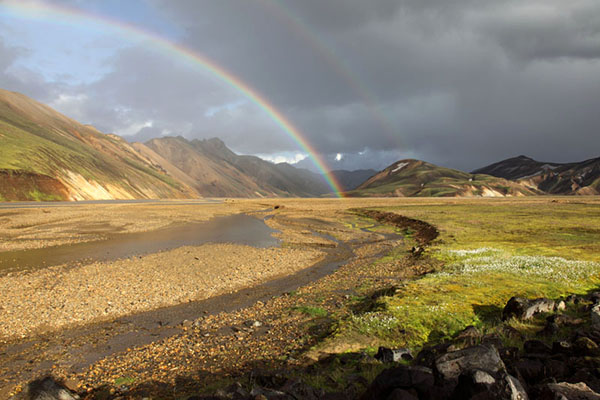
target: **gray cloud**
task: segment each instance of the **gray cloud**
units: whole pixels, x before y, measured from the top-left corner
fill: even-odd
[[[217,62],[257,90],[302,131],[308,141],[331,161],[335,168],[381,168],[399,158],[410,157],[468,170],[517,154],[525,154],[547,161],[571,161],[599,156],[600,86],[600,3],[595,0],[533,0],[529,1],[455,0],[326,0],[265,0],[181,1],[152,0],[152,4],[185,34],[180,40],[187,46]],[[0,44],[0,83],[48,101],[103,130],[131,134],[139,140],[166,134],[181,134],[189,138],[219,136],[234,149],[247,154],[298,150],[297,144],[259,108],[235,90],[196,67],[165,56],[142,44],[121,50],[110,61],[111,71],[93,84],[75,87],[54,83],[45,85],[30,71],[15,71],[10,68],[19,53]],[[333,162],[335,153],[344,153],[343,162]]]
[[[54,98],[60,90],[60,85],[55,83],[49,83],[39,74],[26,68],[14,68],[14,63],[22,56],[27,53],[27,49],[9,46],[5,43],[2,37],[0,37],[0,88],[7,90],[19,92],[26,94],[42,102],[47,102]]]

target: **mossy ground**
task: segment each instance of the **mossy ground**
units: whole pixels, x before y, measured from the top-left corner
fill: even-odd
[[[440,230],[441,235],[426,252],[426,256],[444,265],[440,270],[420,278],[403,282],[392,295],[378,297],[365,309],[339,321],[335,335],[329,339],[334,342],[355,341],[357,336],[377,338],[382,345],[418,348],[426,344],[434,344],[452,336],[469,325],[474,325],[485,331],[492,331],[498,328],[503,307],[511,296],[558,298],[573,293],[583,294],[600,286],[600,211],[600,205],[549,199],[545,202],[528,203],[505,201],[484,201],[465,204],[429,204],[382,208],[377,209],[403,215],[429,222]],[[397,258],[406,257],[406,252],[395,249],[378,262],[389,262]],[[536,321],[526,324],[513,323],[526,335],[536,330]]]

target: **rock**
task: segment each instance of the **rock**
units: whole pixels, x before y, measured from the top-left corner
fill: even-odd
[[[32,381],[27,386],[24,392],[24,399],[31,400],[76,400],[81,398],[78,395],[72,392],[52,377],[49,376],[44,378]]]
[[[457,339],[472,338],[479,338],[481,335],[480,331],[475,327],[471,325],[469,326],[468,326],[459,333],[456,337]]]
[[[249,320],[244,322],[244,325],[249,328],[257,328],[263,326],[263,323],[259,321],[255,320]]]
[[[538,334],[543,336],[548,337],[556,335],[559,331],[559,325],[554,322],[548,320],[545,326]]]
[[[596,400],[600,399],[600,394],[599,394],[591,389],[583,382],[574,384],[570,383],[562,382],[560,383],[550,383],[543,385],[537,390],[538,394],[537,399],[542,400]]]
[[[528,400],[529,397],[523,386],[519,380],[512,376],[507,374],[505,377],[506,387],[508,393],[510,397],[507,397],[511,400]]]
[[[342,392],[328,392],[323,395],[320,400],[347,400],[357,398],[355,394],[350,394]]]
[[[566,341],[561,341],[557,342],[554,342],[552,346],[552,352],[555,354],[571,354],[573,350],[573,349],[570,343]]]
[[[501,358],[505,364],[505,365],[512,364],[518,360],[519,358],[519,348],[515,347],[502,347],[497,349],[499,353]]]
[[[576,326],[580,325],[584,323],[584,319],[574,317],[569,315],[561,314],[556,314],[548,317],[546,321],[554,323],[559,326]]]
[[[555,312],[559,311],[563,311],[566,309],[566,305],[565,301],[561,300],[557,302],[556,303],[554,309]]]
[[[412,393],[406,390],[402,389],[396,389],[385,399],[388,400],[419,400],[419,398]]]
[[[396,362],[403,361],[410,361],[414,359],[411,353],[410,349],[406,348],[395,349],[391,349],[384,347],[379,347],[377,354],[374,357],[384,363]]]
[[[481,344],[494,347],[497,349],[502,347],[503,345],[502,339],[497,335],[495,334],[488,334],[483,337],[481,341]]]
[[[518,342],[522,341],[526,338],[525,337],[520,331],[513,327],[509,325],[504,325],[501,327],[503,336],[509,339],[511,339]]]
[[[430,368],[415,366],[400,366],[393,368],[387,369],[380,373],[371,384],[361,398],[361,400],[372,400],[387,399],[396,389],[409,390],[414,390],[418,394],[418,398],[432,398],[431,391],[435,382],[433,372]]]
[[[484,400],[506,399],[507,400],[527,400],[528,396],[520,382],[515,378],[505,373],[501,373],[499,378],[496,378],[487,372],[479,370],[474,370],[463,373],[459,378],[459,382],[454,391],[452,397],[453,400],[471,399]]]
[[[228,394],[228,397],[235,399],[246,399],[250,394],[243,387],[239,382],[235,382],[226,389],[226,393]]]
[[[575,353],[584,356],[596,356],[600,355],[600,351],[598,345],[594,341],[587,337],[583,336],[577,339],[574,343],[573,346]]]
[[[591,315],[591,321],[592,329],[599,330],[600,330],[600,303],[597,303],[592,307],[590,311]]]
[[[597,376],[597,371],[594,369],[589,369],[584,366],[579,365],[575,368],[578,368],[575,373],[561,381],[567,381],[570,383],[574,383],[583,382],[590,388],[594,391],[600,393],[600,380]],[[573,366],[569,366],[570,372],[573,372]]]
[[[253,387],[250,393],[250,397],[257,399],[261,397],[266,399],[273,400],[282,400],[291,398],[287,394],[281,391],[273,389],[268,389],[257,386]]]
[[[447,353],[439,357],[435,361],[435,370],[443,380],[455,380],[465,371],[478,369],[493,373],[497,373],[501,371],[505,371],[505,366],[496,348],[492,346],[479,345],[471,347],[451,353]]]
[[[301,381],[294,379],[289,379],[286,383],[280,390],[295,399],[318,400],[323,394],[323,392],[308,385]]]
[[[532,318],[535,314],[554,311],[556,305],[554,301],[544,298],[540,298],[532,300],[516,297],[512,297],[508,302],[503,311],[502,318],[504,321],[513,317],[519,319],[526,320]]]
[[[450,347],[450,343],[444,343],[431,347],[426,347],[421,350],[418,354],[416,358],[416,364],[430,368],[434,368],[435,359],[440,355],[446,353],[449,347]]]
[[[552,354],[552,349],[547,345],[541,341],[537,340],[528,340],[523,344],[523,348],[525,353],[532,354],[545,354],[547,355]]]
[[[565,302],[569,304],[578,304],[580,301],[579,296],[573,294],[566,297]]]
[[[482,385],[491,385],[495,383],[496,383],[496,379],[486,372],[484,371],[479,370],[475,370],[471,375],[472,379],[475,384]]]
[[[572,367],[563,359],[556,359],[552,358],[544,361],[545,375],[549,378],[555,380],[562,380],[567,377],[567,373],[569,372]]]
[[[600,303],[600,291],[595,291],[597,292],[592,292],[589,296],[590,301],[591,301],[595,304]]]
[[[544,363],[538,359],[522,358],[515,363],[512,367],[517,372],[517,376],[521,377],[529,384],[534,384],[541,381],[545,378],[545,372]]]

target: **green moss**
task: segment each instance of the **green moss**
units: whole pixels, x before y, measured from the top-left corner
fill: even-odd
[[[62,199],[59,195],[43,193],[36,189],[30,191],[27,196],[29,200],[36,201],[61,201]]]
[[[539,200],[531,204],[520,202],[470,202],[466,204],[422,204],[382,209],[432,223],[440,229],[441,236],[428,251],[429,255],[445,264],[441,271],[404,283],[393,296],[383,296],[362,313],[356,313],[339,322],[335,341],[354,340],[358,337],[376,338],[381,344],[416,347],[450,337],[469,325],[475,325],[486,331],[494,330],[499,324],[502,309],[511,296],[556,298],[574,293],[585,293],[600,286],[600,206],[593,204],[555,203]],[[525,333],[541,329],[535,321],[519,327]],[[380,262],[388,262],[403,256],[402,251],[393,251]]]
[[[122,377],[120,377],[116,379],[115,379],[114,383],[116,386],[129,385],[133,384],[135,382],[135,378],[126,376]]]

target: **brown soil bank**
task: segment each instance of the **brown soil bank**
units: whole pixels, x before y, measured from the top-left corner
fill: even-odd
[[[69,193],[67,188],[58,180],[49,176],[24,171],[14,170],[0,170],[0,201],[29,201],[52,200],[69,200]]]
[[[359,215],[363,215],[374,219],[381,223],[387,224],[391,224],[401,229],[410,229],[415,231],[414,236],[415,240],[421,245],[423,246],[427,245],[438,237],[439,233],[436,227],[424,221],[414,219],[393,213],[373,210],[356,210]]]

